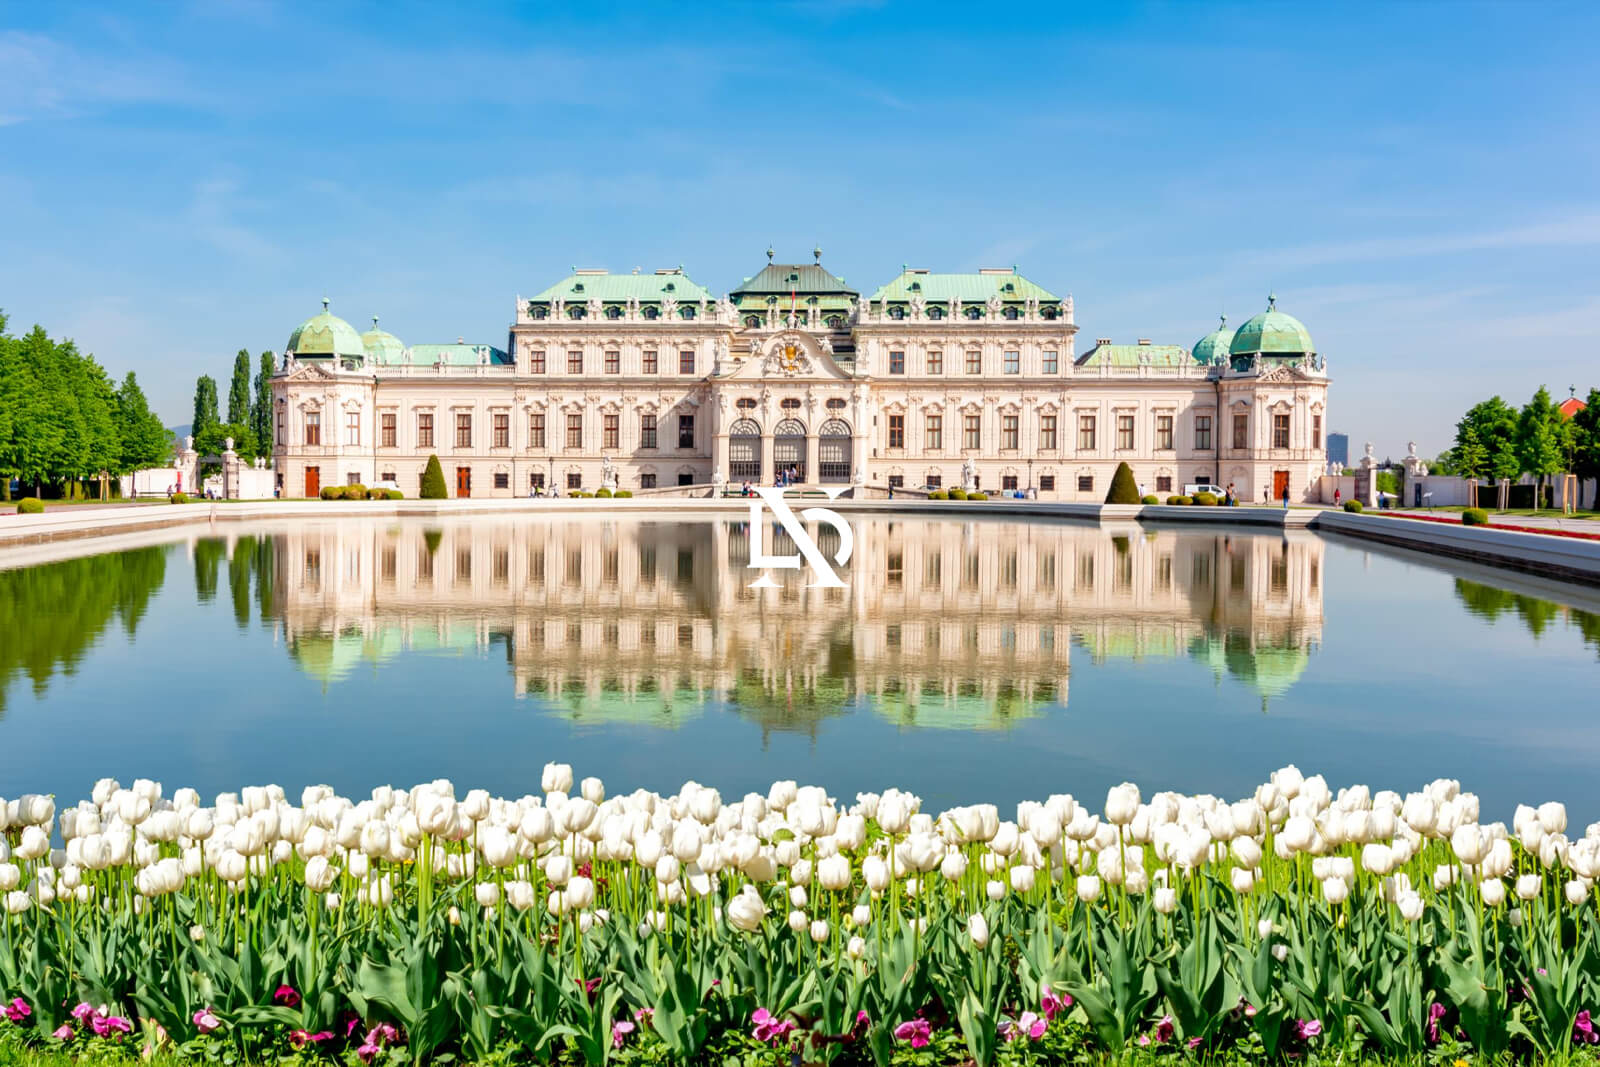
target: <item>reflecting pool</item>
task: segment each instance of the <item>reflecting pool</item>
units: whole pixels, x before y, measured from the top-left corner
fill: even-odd
[[[462,521],[327,520],[288,526],[235,527],[93,555],[82,545],[42,550],[61,559],[0,571],[0,795],[39,790],[78,799],[98,776],[153,777],[208,793],[271,780],[291,789],[326,781],[346,793],[443,776],[509,796],[536,789],[542,763],[561,758],[619,788],[672,789],[691,777],[735,795],[785,777],[824,785],[841,796],[895,784],[922,794],[928,807],[1071,792],[1098,802],[1116,781],[1237,797],[1287,761],[1341,784],[1407,789],[1446,775],[1483,795],[1485,818],[1508,818],[1516,801],[1565,800],[1577,825],[1600,818],[1600,730],[1591,711],[1600,671],[1600,600],[1593,591],[1302,532],[1268,536],[1205,528],[897,518],[853,515],[854,549],[841,589],[808,588],[809,572],[773,571],[776,588],[750,588],[748,525],[730,519],[477,517]]]

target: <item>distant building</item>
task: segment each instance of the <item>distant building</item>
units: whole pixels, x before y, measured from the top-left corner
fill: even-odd
[[[1341,467],[1348,466],[1349,458],[1349,438],[1347,433],[1329,433],[1327,439],[1327,458],[1330,463],[1338,463]]]
[[[1558,405],[1558,411],[1563,419],[1571,419],[1578,413],[1586,409],[1587,405],[1585,401],[1572,396]]]

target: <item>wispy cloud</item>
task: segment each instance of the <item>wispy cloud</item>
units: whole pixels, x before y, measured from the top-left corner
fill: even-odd
[[[1567,217],[1514,226],[1443,234],[1378,237],[1278,249],[1252,257],[1249,261],[1260,266],[1305,267],[1351,262],[1370,262],[1451,254],[1464,252],[1546,247],[1586,247],[1600,245],[1600,212],[1584,211]]]
[[[0,31],[0,127],[35,120],[70,118],[108,106],[182,97],[181,87],[170,68],[157,61],[112,55],[88,55],[47,36],[17,31]]]
[[[228,256],[242,260],[278,259],[284,254],[277,244],[240,221],[237,216],[251,207],[251,201],[241,194],[238,182],[228,178],[211,178],[198,183],[182,224],[185,229]]]

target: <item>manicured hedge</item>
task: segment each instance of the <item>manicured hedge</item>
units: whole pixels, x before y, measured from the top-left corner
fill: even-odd
[[[979,501],[977,502],[987,501],[988,497],[987,493],[980,491],[975,491],[964,496],[969,501]]]
[[[319,498],[325,501],[343,499],[343,487],[337,486],[322,486],[319,492]]]
[[[32,497],[24,497],[18,502],[17,509],[17,514],[37,514],[42,513],[45,509],[43,501],[38,498]]]
[[[173,504],[185,504],[191,501],[187,494],[180,492],[170,494],[169,502]]]
[[[1359,513],[1363,511],[1363,503],[1359,500],[1351,499],[1343,502],[1343,510],[1350,513]]]
[[[965,500],[968,496],[967,492],[961,487],[949,489],[949,499],[954,500]]]
[[[1478,508],[1468,508],[1462,512],[1462,524],[1472,526],[1489,526],[1489,517],[1486,510]]]
[[[1218,504],[1218,499],[1214,494],[1208,493],[1199,493],[1194,495],[1193,500],[1193,504],[1201,506],[1214,506]]]
[[[436,454],[429,457],[421,482],[419,495],[421,499],[445,499],[449,496],[441,465]]]
[[[1189,505],[1193,503],[1192,499],[1188,496],[1184,495],[1174,495],[1168,497],[1166,501],[1168,505],[1182,506]]]
[[[1146,505],[1156,505],[1160,503],[1160,499],[1156,495],[1148,494],[1142,498],[1142,503]]]
[[[1137,484],[1127,462],[1121,462],[1115,472],[1105,499],[1106,504],[1139,504],[1141,500]]]
[[[613,491],[608,487],[602,487],[593,494],[597,498],[611,498],[613,495]]]
[[[929,492],[928,497],[929,500],[946,500],[950,499],[950,493],[943,489],[938,489]]]
[[[619,489],[612,495],[616,498],[631,498],[633,495],[630,490]]]

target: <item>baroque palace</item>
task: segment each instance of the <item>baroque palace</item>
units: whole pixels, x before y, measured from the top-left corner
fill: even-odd
[[[1118,462],[1127,461],[1144,491],[1165,496],[1194,483],[1231,484],[1244,499],[1307,499],[1325,468],[1327,369],[1304,326],[1274,303],[1233,331],[1224,324],[1189,347],[1100,340],[1078,355],[1073,304],[1007,268],[958,275],[909,269],[865,296],[816,262],[778,265],[770,248],[766,267],[720,299],[676,268],[646,274],[580,270],[532,298],[518,298],[506,348],[469,343],[408,345],[376,326],[362,334],[327,309],[294,329],[273,384],[277,486],[283,497],[314,496],[325,485],[392,482],[413,497],[430,454],[438,456],[455,496],[507,497],[612,485],[638,493],[747,482],[770,485],[783,471],[799,482],[853,485],[861,491],[953,487],[1030,491],[1045,499],[1101,501]]]

